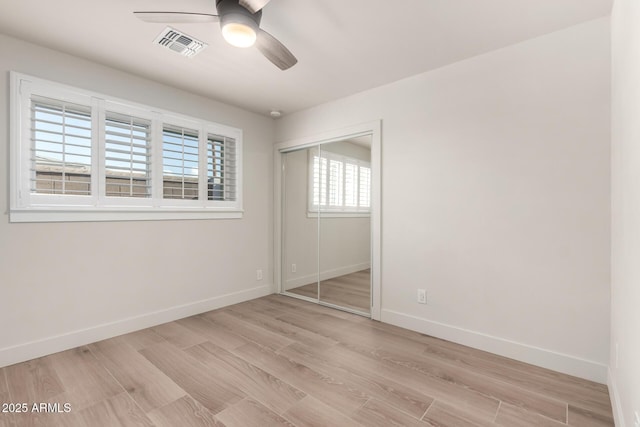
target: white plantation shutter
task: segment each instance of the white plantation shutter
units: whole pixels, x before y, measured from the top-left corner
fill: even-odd
[[[338,207],[343,206],[343,191],[344,187],[343,178],[343,171],[344,163],[338,160],[331,159],[330,162],[328,181],[329,191],[328,190],[329,198],[329,207]]]
[[[314,156],[313,165],[313,206],[327,206],[327,185],[328,181],[327,176],[328,167],[328,162],[326,158],[318,156]]]
[[[10,222],[146,220],[242,218],[242,167],[243,133],[240,129],[56,83],[14,72],[10,72],[10,117],[11,128],[9,174]]]
[[[311,189],[312,199],[312,206],[316,208],[321,205],[320,204],[320,156],[313,156],[312,171],[312,180],[311,178],[312,185]]]
[[[151,172],[150,121],[120,114],[107,112],[105,122],[105,172],[106,196],[129,197],[139,197],[146,198],[151,197]]]
[[[165,125],[163,129],[163,197],[166,199],[185,199],[198,200],[199,157],[199,135],[198,131],[177,126]]]
[[[324,152],[320,155],[313,155],[310,165],[309,210],[314,212],[320,210],[328,212],[349,213],[370,212],[371,170],[369,164],[357,159],[328,152]]]
[[[32,193],[70,195],[91,195],[92,133],[91,108],[87,106],[68,103],[63,101],[34,96],[31,100],[31,184],[30,188]]]
[[[353,163],[345,163],[345,206],[351,208],[358,207],[358,165]]]
[[[360,166],[359,192],[359,207],[364,208],[370,208],[371,190],[371,171],[370,167]]]
[[[235,139],[222,136],[209,134],[207,140],[207,156],[208,200],[227,201],[235,201],[237,198],[237,178],[236,143]]]

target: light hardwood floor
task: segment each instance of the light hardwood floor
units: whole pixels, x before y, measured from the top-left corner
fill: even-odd
[[[330,303],[338,306],[366,313],[370,313],[371,301],[371,279],[370,268],[360,271],[326,280],[320,282],[320,287],[315,283],[304,285],[287,291],[312,298],[318,298],[318,288],[319,290],[319,299],[324,302]]]
[[[55,426],[173,426],[406,426],[613,426],[607,386],[575,378],[300,300],[274,295],[0,369],[0,402],[10,403],[71,403],[71,413],[0,414],[0,427]]]

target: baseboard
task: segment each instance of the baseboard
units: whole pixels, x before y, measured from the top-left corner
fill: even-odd
[[[614,421],[616,427],[626,427],[627,425],[624,418],[624,413],[621,404],[618,390],[617,385],[615,378],[612,373],[609,367],[608,372],[607,384],[609,391],[611,402]]]
[[[350,274],[370,268],[371,263],[367,262],[367,263],[354,264],[324,271],[319,274],[320,280],[326,280],[345,275]],[[318,275],[313,274],[294,278],[285,281],[286,290],[316,282],[318,279]]]
[[[553,370],[604,384],[607,380],[607,365],[569,355],[516,342],[470,330],[465,329],[394,311],[382,309],[382,322],[389,323],[401,327],[457,343]]]
[[[165,323],[186,317],[246,301],[274,293],[274,288],[271,284],[223,295],[174,307],[124,319],[43,339],[0,349],[0,367],[7,366],[80,346]]]

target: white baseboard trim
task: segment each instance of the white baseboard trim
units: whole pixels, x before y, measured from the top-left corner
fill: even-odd
[[[320,280],[328,280],[337,277],[353,273],[370,268],[370,261],[365,263],[355,264],[341,267],[324,271],[319,274]],[[290,279],[285,282],[286,290],[316,282],[318,280],[318,276],[314,274],[310,275],[307,275]]]
[[[616,427],[626,427],[627,425],[624,418],[624,413],[621,404],[618,390],[615,378],[610,368],[609,367],[608,372],[607,384],[609,391],[612,407],[614,422]]]
[[[607,365],[573,356],[516,342],[470,330],[386,309],[382,309],[381,321],[384,322],[457,343],[549,369],[604,384],[607,380]]]
[[[34,341],[0,349],[0,367],[7,366],[73,348],[128,333],[209,311],[268,295],[274,292],[273,284],[262,286],[189,303],[153,312],[66,333]]]

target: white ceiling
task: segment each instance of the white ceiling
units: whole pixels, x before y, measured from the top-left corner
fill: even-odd
[[[269,62],[255,49],[235,49],[223,41],[218,24],[175,24],[171,26],[210,44],[198,56],[188,59],[151,43],[166,25],[145,23],[132,16],[134,10],[155,10],[215,13],[215,0],[0,0],[0,32],[85,58],[263,114],[275,108],[286,114],[430,70],[473,56],[609,14],[613,0],[272,0],[263,10],[262,27],[281,41],[297,56],[299,63],[287,71],[281,71]]]

